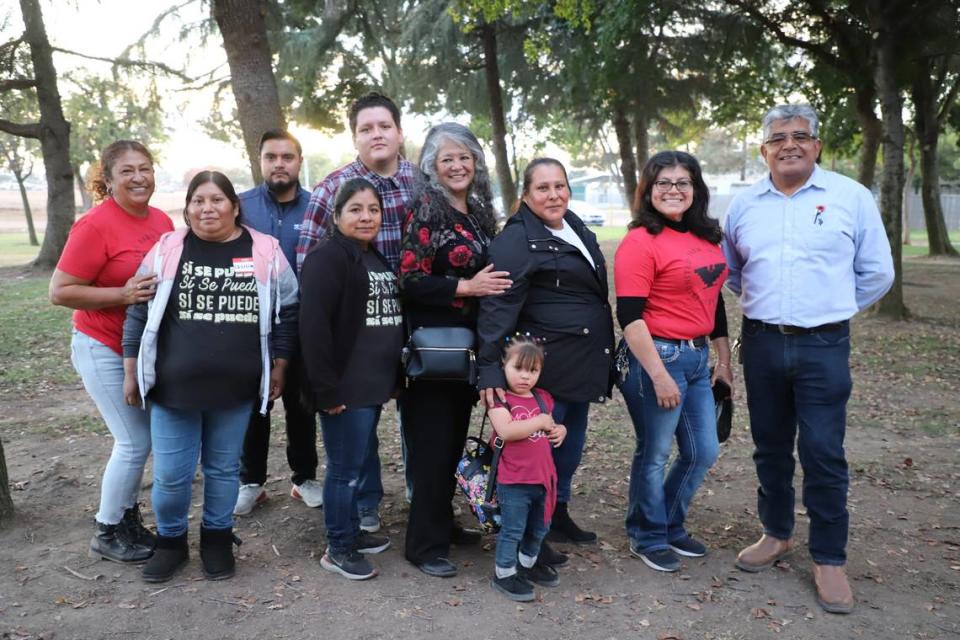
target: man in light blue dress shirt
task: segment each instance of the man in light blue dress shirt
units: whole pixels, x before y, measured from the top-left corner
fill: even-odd
[[[734,199],[728,211],[724,227],[723,247],[730,270],[727,286],[739,296],[744,315],[741,350],[758,480],[758,512],[763,528],[763,537],[738,555],[736,566],[751,573],[769,568],[793,549],[795,441],[803,472],[803,502],[810,518],[809,549],[812,557],[818,602],[827,612],[850,613],[855,603],[845,571],[848,516],[846,505],[849,478],[843,445],[846,422],[846,405],[852,385],[849,367],[850,336],[848,319],[880,299],[892,285],[894,274],[890,248],[876,203],[870,192],[859,183],[816,165],[822,144],[818,138],[819,118],[809,105],[780,105],[764,116],[762,153],[770,174]]]

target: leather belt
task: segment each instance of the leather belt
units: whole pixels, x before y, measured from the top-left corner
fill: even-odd
[[[695,348],[702,348],[708,344],[708,340],[707,336],[701,336],[690,339],[682,339],[668,338],[656,336],[652,336],[653,339],[659,341],[679,346],[682,344],[686,344]]]
[[[743,322],[744,327],[748,327],[766,332],[779,333],[785,335],[808,335],[823,332],[834,331],[842,328],[848,325],[850,321],[845,321],[825,324],[813,327],[799,327],[790,325],[772,324],[754,320],[744,317]]]

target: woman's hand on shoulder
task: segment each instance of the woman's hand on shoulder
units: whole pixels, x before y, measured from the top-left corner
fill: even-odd
[[[149,301],[154,297],[156,290],[158,279],[154,274],[147,274],[143,275],[135,275],[126,281],[121,290],[121,294],[123,298],[123,304],[128,305],[132,305]]]
[[[488,409],[494,409],[497,405],[497,398],[501,404],[505,402],[505,392],[503,388],[487,388],[480,391],[481,399],[483,403]]]
[[[459,297],[479,297],[491,295],[499,295],[505,293],[513,283],[509,278],[509,271],[494,271],[494,264],[489,264],[469,279],[461,279],[458,283],[456,294]]]

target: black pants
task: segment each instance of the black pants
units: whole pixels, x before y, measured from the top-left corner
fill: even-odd
[[[404,393],[401,405],[401,412],[408,451],[408,460],[413,480],[413,491],[406,537],[405,555],[408,560],[416,564],[448,556],[454,524],[451,502],[455,487],[454,474],[463,449],[470,421],[471,411],[478,398],[476,389],[466,383],[421,381],[411,383]]]
[[[316,447],[317,429],[314,415],[302,407],[300,400],[301,372],[299,360],[293,360],[288,364],[282,397],[285,414],[287,445],[286,451],[288,463],[293,472],[292,482],[298,485],[309,479],[315,479],[318,460]],[[259,403],[255,408],[250,420],[244,441],[240,473],[241,484],[264,484],[267,476],[267,462],[270,433],[270,412],[273,406],[272,401],[268,406],[268,415],[262,416],[259,412]]]

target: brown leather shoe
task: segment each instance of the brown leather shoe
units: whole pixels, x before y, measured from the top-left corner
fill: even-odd
[[[854,608],[854,598],[846,574],[844,566],[822,565],[814,564],[814,578],[817,591],[818,603],[826,612],[840,614],[847,614],[852,612]]]
[[[791,539],[783,540],[764,534],[760,539],[740,552],[735,563],[736,567],[744,571],[754,573],[768,569],[781,559],[793,552],[793,543]]]

